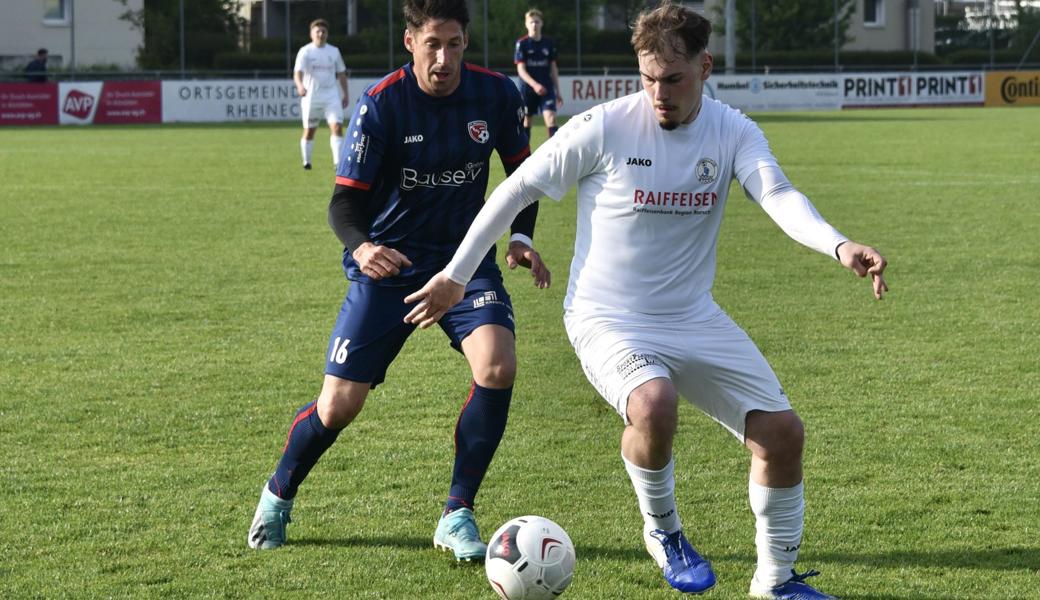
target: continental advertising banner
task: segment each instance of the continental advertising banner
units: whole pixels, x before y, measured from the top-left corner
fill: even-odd
[[[23,84],[0,84],[0,125],[53,125],[58,123],[58,83],[25,83]]]
[[[867,73],[842,75],[842,108],[897,106],[983,105],[985,91],[982,72],[931,72],[927,73]]]
[[[1040,71],[993,71],[986,73],[985,79],[986,93],[985,106],[1009,106],[1040,105]]]
[[[107,81],[105,82],[61,82],[59,89],[59,123],[64,124],[82,125],[93,124],[125,124],[160,123],[162,118],[161,97],[161,81]]]

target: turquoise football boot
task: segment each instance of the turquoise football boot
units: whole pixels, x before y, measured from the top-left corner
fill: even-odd
[[[434,546],[445,551],[452,551],[457,561],[483,561],[488,546],[481,541],[477,525],[472,510],[467,508],[459,508],[441,517],[434,535]]]

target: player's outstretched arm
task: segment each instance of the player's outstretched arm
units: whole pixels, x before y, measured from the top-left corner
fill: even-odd
[[[404,322],[418,325],[421,329],[425,329],[436,323],[451,308],[463,299],[465,286],[451,280],[444,271],[439,272],[419,290],[403,299],[406,304],[417,303],[404,318]]]
[[[548,288],[551,284],[551,272],[541,258],[539,253],[532,247],[522,241],[510,241],[506,255],[506,262],[509,269],[514,269],[518,266],[529,268],[536,287],[543,289]]]
[[[842,264],[860,277],[870,275],[875,298],[879,300],[883,299],[883,293],[889,289],[883,275],[887,262],[883,256],[874,248],[851,241],[840,243],[836,250],[837,257]]]

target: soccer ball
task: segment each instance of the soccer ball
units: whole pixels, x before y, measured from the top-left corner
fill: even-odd
[[[551,520],[537,516],[524,516],[510,520],[497,529],[490,539],[486,555],[485,568],[491,586],[503,600],[547,600],[560,596],[571,581],[576,558],[574,546],[564,529]]]

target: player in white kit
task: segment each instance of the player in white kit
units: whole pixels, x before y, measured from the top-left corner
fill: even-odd
[[[706,50],[711,24],[690,9],[669,2],[639,17],[632,40],[639,62],[644,91],[596,107],[571,119],[492,194],[448,267],[405,301],[417,303],[406,319],[426,328],[462,297],[462,290],[485,251],[505,232],[515,214],[544,194],[558,200],[577,183],[577,232],[565,307],[565,327],[589,381],[623,418],[622,458],[635,489],[644,521],[644,541],[670,585],[683,592],[702,593],[716,584],[711,565],[697,554],[684,535],[675,502],[672,450],[680,394],[730,431],[752,451],[749,497],[756,524],[757,567],[749,587],[752,598],[814,600],[832,599],[805,582],[815,571],[798,574],[792,569],[801,543],[804,509],[802,474],[803,427],[768,363],[746,333],[713,301],[710,291],[715,271],[717,238],[731,180],[736,178],[746,192],[791,238],[839,261],[862,278],[870,275],[876,299],[888,289],[883,277],[886,261],[875,249],[849,240],[822,219],[808,199],[787,181],[758,126],[738,111],[701,94],[714,62]]]
[[[343,109],[347,104],[349,95],[345,64],[338,48],[328,43],[328,23],[321,18],[310,23],[310,37],[312,42],[302,47],[297,54],[293,77],[301,103],[301,111],[304,133],[300,143],[304,169],[310,170],[314,136],[320,120],[325,120],[330,128],[330,144],[334,166],[338,166],[343,142]]]

